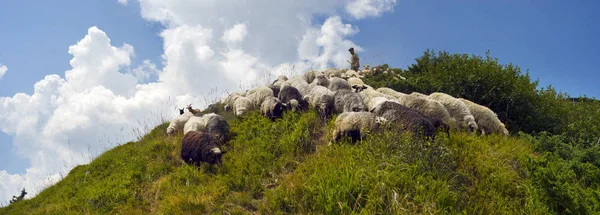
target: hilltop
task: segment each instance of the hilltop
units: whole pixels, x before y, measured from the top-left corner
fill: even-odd
[[[494,110],[511,131],[511,136],[476,136],[454,131],[449,138],[439,135],[435,142],[414,141],[410,136],[389,132],[375,133],[356,145],[345,141],[338,145],[328,146],[334,119],[322,120],[316,112],[286,113],[283,118],[272,122],[255,111],[241,117],[235,117],[223,110],[222,104],[215,104],[203,111],[220,113],[227,119],[234,135],[225,149],[229,152],[223,156],[223,167],[212,173],[206,165],[197,168],[184,164],[179,157],[181,134],[169,138],[165,133],[167,123],[161,124],[138,141],[124,144],[107,151],[88,164],[75,167],[64,179],[29,200],[23,200],[0,209],[0,214],[86,214],[107,213],[130,214],[211,214],[236,213],[285,214],[289,213],[344,214],[354,213],[381,214],[449,213],[454,214],[599,214],[600,146],[596,145],[600,132],[600,103],[594,99],[582,99],[574,104],[566,94],[558,93],[550,87],[539,90],[536,83],[514,65],[500,65],[493,58],[428,51],[407,69],[389,68],[391,72],[365,77],[365,82],[374,87],[386,86],[402,92],[443,92],[484,104]],[[401,74],[406,80],[392,78]],[[388,65],[381,65],[382,71],[388,69]]]

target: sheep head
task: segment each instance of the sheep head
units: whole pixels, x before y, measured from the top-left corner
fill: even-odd
[[[179,109],[179,111],[180,115],[184,114],[184,107],[183,109]]]
[[[353,85],[352,88],[356,90],[354,91],[358,93],[360,92],[368,88],[368,87],[363,85],[361,86],[357,85]]]
[[[509,136],[509,131],[505,128],[505,124],[504,123],[500,123],[501,127],[501,133],[506,136]]]
[[[228,152],[224,151],[221,151],[221,149],[217,147],[215,147],[210,150],[208,158],[208,163],[212,165],[213,164],[218,164],[216,165],[222,166],[222,155]]]

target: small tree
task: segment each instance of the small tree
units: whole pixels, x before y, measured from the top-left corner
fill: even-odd
[[[24,198],[27,193],[25,190],[25,188],[23,188],[20,195],[17,197],[18,196],[13,196],[13,198],[14,199],[10,200],[10,204],[20,201]]]

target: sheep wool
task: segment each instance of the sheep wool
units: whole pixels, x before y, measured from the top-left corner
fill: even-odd
[[[192,117],[193,117],[193,114],[189,112],[186,112],[182,114],[175,117],[171,120],[169,125],[167,129],[166,130],[167,135],[169,136],[173,136],[176,132],[183,131],[184,126],[188,120]]]
[[[206,121],[206,132],[220,145],[225,144],[228,140],[229,142],[230,131],[230,127],[225,118],[217,114],[211,113],[203,116],[203,117],[207,118]]]
[[[356,78],[360,78],[364,77],[357,72],[358,71],[351,70],[347,70],[344,75],[347,78],[352,78],[352,77]]]
[[[403,98],[406,94],[399,92],[396,91],[390,88],[385,87],[381,87],[376,90],[377,91],[384,94],[391,96],[399,100]]]
[[[334,93],[325,87],[321,86],[312,86],[310,93],[306,96],[304,96],[304,100],[308,101],[309,105],[313,108],[317,109],[321,115],[321,117],[325,118],[332,114],[334,110],[334,96],[333,98]]]
[[[249,91],[246,97],[250,99],[255,107],[260,107],[262,103],[265,99],[270,97],[274,97],[274,93],[273,90],[268,87],[264,86],[261,86],[254,89],[250,92]]]
[[[482,135],[494,133],[498,133],[506,136],[510,135],[504,124],[498,119],[497,114],[487,107],[480,105],[469,100],[462,98],[458,99],[466,104],[470,112],[473,116],[478,126],[478,129],[481,131]]]
[[[423,98],[427,98],[427,95],[417,92],[413,92],[409,95],[411,95]]]
[[[338,115],[335,122],[335,126],[332,137],[332,142],[338,142],[342,136],[350,136],[353,142],[364,139],[367,133],[372,132],[376,132],[379,128],[380,124],[384,121],[386,121],[381,118],[377,117],[374,113],[368,112],[345,112]]]
[[[310,86],[304,79],[303,77],[299,76],[291,79],[282,84],[282,87],[287,86],[291,86],[297,89],[303,97],[307,95],[309,92],[311,87]]]
[[[398,125],[401,132],[410,131],[419,136],[428,137],[435,141],[436,131],[436,127],[429,118],[422,114],[418,111],[400,104],[400,103],[392,101],[385,101],[374,108],[372,112],[376,115],[385,119],[389,122],[393,122],[397,127]],[[437,124],[441,127],[443,124],[438,122]]]
[[[203,162],[209,163],[212,170],[212,164],[222,165],[222,155],[227,152],[221,150],[219,147],[210,136],[203,132],[197,131],[192,131],[183,136],[180,154],[181,158],[186,164],[199,166]]]
[[[312,83],[315,78],[317,74],[325,74],[320,71],[312,70],[311,70],[307,72],[303,75],[305,82],[310,83]]]
[[[478,130],[478,127],[473,117],[465,103],[459,100],[454,97],[447,94],[438,92],[434,92],[428,96],[428,99],[436,100],[437,101],[444,105],[451,117],[455,119],[459,126],[465,129],[469,132]]]
[[[331,68],[324,71],[325,76],[329,78],[335,77],[342,78],[345,72],[343,70]]]
[[[292,86],[288,85],[289,86],[284,86],[281,90],[278,96],[278,99],[283,103],[289,106],[293,109],[293,111],[296,111],[296,108],[303,110],[307,109],[309,105],[308,104],[307,102],[303,100],[303,97],[299,91],[299,90]],[[290,101],[295,101],[297,105],[294,105],[290,106]]]
[[[203,117],[193,116],[186,122],[183,129],[184,135],[191,131],[200,131],[205,132],[206,130],[206,126],[208,118],[207,117]]]
[[[285,105],[277,98],[273,97],[270,97],[265,99],[261,105],[260,111],[261,110],[262,115],[272,120],[274,120],[281,117],[285,109]]]
[[[373,111],[374,108],[378,106],[384,102],[389,101],[393,101],[383,97],[374,97],[369,100],[367,104],[368,111]]]
[[[414,109],[420,112],[424,115],[441,121],[449,125],[454,126],[456,121],[456,120],[452,118],[450,114],[446,108],[443,104],[437,101],[417,96],[410,94],[398,98],[398,102],[403,105],[410,108]]]
[[[339,90],[334,93],[334,105],[336,113],[351,112],[356,112],[367,111],[367,107],[364,103],[362,98],[359,93],[354,92],[349,90]]]
[[[323,74],[317,74],[314,79],[312,83],[311,82],[311,86],[315,86],[315,85],[327,87],[329,86],[329,79]]]
[[[354,88],[356,85],[356,87],[360,87],[365,85],[363,81],[359,78],[355,77],[349,77],[347,81],[350,86]]]
[[[233,107],[234,114],[237,116],[240,116],[248,112],[253,110],[255,106],[254,107],[253,101],[248,98],[239,96],[235,101]]]
[[[334,77],[329,80],[329,84],[328,89],[334,92],[338,91],[339,90],[352,90],[352,89],[346,80],[336,77]]]

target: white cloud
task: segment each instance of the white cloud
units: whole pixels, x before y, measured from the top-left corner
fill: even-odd
[[[69,48],[69,53],[74,56],[71,61],[72,69],[65,72],[66,79],[55,74],[49,75],[35,84],[33,94],[18,93],[12,97],[0,97],[0,130],[14,137],[13,142],[17,155],[28,159],[31,164],[24,175],[11,175],[5,171],[0,173],[0,202],[6,202],[23,187],[27,188],[29,197],[36,195],[40,188],[54,183],[69,171],[74,166],[88,162],[96,155],[116,145],[136,138],[139,134],[133,131],[137,129],[144,133],[156,125],[164,118],[169,118],[175,113],[173,106],[193,102],[201,102],[185,96],[176,97],[165,89],[162,83],[153,83],[136,85],[137,79],[131,75],[119,73],[118,69],[129,65],[133,48],[126,45],[119,48],[110,45],[107,34],[92,26],[84,38],[75,45]],[[173,101],[168,102],[169,96],[173,96]]]
[[[146,83],[153,79],[153,78],[157,78],[157,77],[160,72],[159,68],[158,70],[156,66],[156,65],[151,62],[151,61],[146,59],[146,60],[142,61],[144,62],[136,68],[131,71],[131,75],[132,75],[138,79],[138,83]]]
[[[5,75],[8,70],[7,66],[0,64],[0,81],[4,75]]]
[[[0,202],[7,201],[23,187],[27,188],[29,197],[36,195],[40,187],[53,184],[75,166],[89,162],[94,156],[120,143],[135,139],[138,133],[132,131],[137,128],[144,132],[152,128],[164,118],[168,119],[178,113],[175,106],[181,107],[190,103],[201,108],[223,96],[224,91],[230,92],[269,82],[278,74],[295,75],[310,68],[324,68],[334,66],[348,68],[346,61],[350,57],[346,49],[353,47],[359,52],[365,50],[347,38],[359,33],[358,27],[343,23],[344,12],[356,17],[380,16],[380,12],[364,12],[359,16],[347,10],[347,5],[354,4],[359,1],[319,0],[291,1],[263,0],[248,1],[242,0],[220,1],[199,0],[179,1],[140,0],[141,16],[147,20],[163,23],[165,28],[159,33],[163,40],[162,69],[146,59],[141,65],[131,66],[131,58],[135,56],[133,46],[126,44],[113,45],[106,33],[96,27],[91,27],[81,41],[69,47],[71,69],[65,72],[64,78],[58,75],[49,75],[35,84],[33,94],[18,93],[12,97],[0,97],[0,129],[11,136],[18,155],[30,160],[31,165],[23,175],[0,172]],[[316,15],[329,17],[322,23],[314,23]],[[373,3],[368,3],[381,11],[390,10]]]
[[[75,45],[69,47],[69,54],[73,55],[73,59],[69,62],[73,69],[65,72],[65,79],[70,82],[75,90],[79,92],[86,89],[97,86],[104,86],[118,95],[131,96],[134,92],[137,80],[134,76],[127,74],[120,73],[119,69],[128,67],[131,62],[130,58],[135,53],[133,48],[129,43],[117,48],[110,45],[110,40],[105,33],[94,26],[88,29],[88,33],[84,38]]]
[[[119,3],[123,5],[127,5],[128,1],[129,0],[118,0]]]
[[[393,11],[393,9],[396,5],[397,1],[395,0],[356,0],[346,5],[346,9],[348,13],[357,19],[362,19],[371,16],[376,17],[381,16],[384,12]]]
[[[225,42],[229,47],[233,47],[238,43],[243,41],[248,33],[246,24],[235,24],[233,27],[225,31],[222,37],[221,36],[221,41]]]

